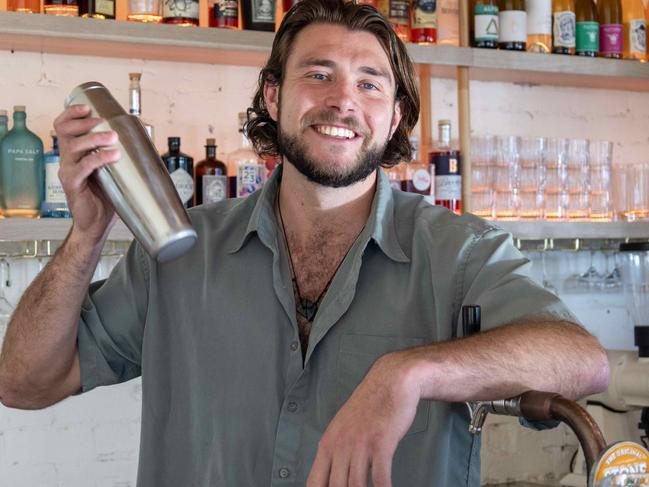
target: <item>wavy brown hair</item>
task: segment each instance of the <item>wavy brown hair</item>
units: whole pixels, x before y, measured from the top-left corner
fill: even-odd
[[[402,117],[396,130],[387,145],[381,163],[382,167],[391,167],[402,161],[410,161],[412,157],[412,149],[408,137],[418,119],[420,100],[415,78],[414,68],[403,43],[396,35],[387,20],[372,6],[340,0],[301,0],[287,12],[275,36],[270,56],[258,79],[258,88],[254,96],[252,106],[247,110],[248,118],[245,129],[257,153],[262,157],[279,155],[277,124],[270,116],[265,103],[263,93],[266,84],[281,85],[285,68],[295,37],[305,27],[313,23],[338,24],[355,31],[365,31],[375,35],[388,57],[396,84],[395,102],[400,102]]]

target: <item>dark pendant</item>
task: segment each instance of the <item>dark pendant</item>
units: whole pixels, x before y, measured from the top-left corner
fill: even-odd
[[[304,317],[307,321],[312,322],[318,310],[318,305],[308,299],[304,298],[300,298],[298,303],[296,305],[296,311],[300,316]]]

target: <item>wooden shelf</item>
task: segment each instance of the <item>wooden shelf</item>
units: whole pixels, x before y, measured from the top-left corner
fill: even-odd
[[[274,33],[207,28],[187,28],[170,25],[49,16],[40,14],[28,15],[12,12],[0,12],[0,49],[16,52],[22,51],[216,64],[262,66],[270,51]],[[432,75],[439,77],[455,77],[457,66],[471,67],[471,79],[513,82],[534,85],[538,84],[638,91],[649,91],[649,63],[555,55],[551,55],[434,45],[424,46],[409,44],[408,49],[414,62],[432,66]]]
[[[563,239],[621,240],[626,239],[649,239],[649,222],[559,222],[537,221],[493,221],[496,225],[511,233],[516,238],[524,240]]]
[[[71,225],[71,219],[61,218],[25,219],[10,219],[0,219],[0,242],[5,241],[55,240],[53,241],[64,240],[68,233]],[[114,241],[129,241],[133,239],[133,235],[131,233],[121,220],[118,220],[109,235],[109,240]]]

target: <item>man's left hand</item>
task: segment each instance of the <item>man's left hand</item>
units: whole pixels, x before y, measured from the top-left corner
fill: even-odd
[[[365,377],[333,419],[325,431],[319,443],[316,457],[307,481],[307,487],[367,487],[369,477],[375,487],[392,487],[391,474],[393,456],[399,442],[412,424],[421,395],[421,389],[405,364],[405,352],[397,352],[385,355],[376,361]]]

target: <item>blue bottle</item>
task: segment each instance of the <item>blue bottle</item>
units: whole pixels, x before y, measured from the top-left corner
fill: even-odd
[[[43,201],[41,209],[41,216],[52,218],[68,218],[71,216],[61,182],[58,176],[60,164],[60,157],[58,147],[58,140],[55,132],[51,132],[52,142],[52,150],[44,154],[44,171],[45,173],[43,191]]]

